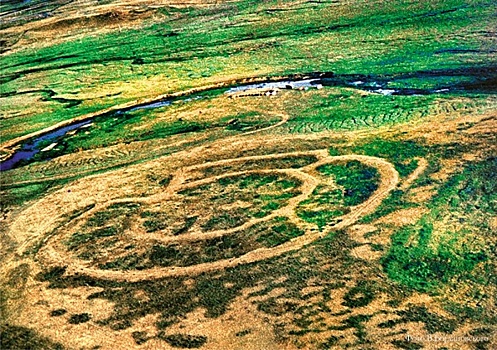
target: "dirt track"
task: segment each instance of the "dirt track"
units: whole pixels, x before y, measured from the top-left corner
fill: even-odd
[[[418,166],[402,183],[400,187],[401,190],[405,190],[409,188],[416,179],[427,169],[428,165],[428,163],[426,159],[422,158],[415,158],[418,162]]]
[[[335,225],[331,225],[320,231],[308,228],[305,234],[277,247],[257,249],[237,258],[223,260],[186,267],[154,268],[137,271],[121,271],[101,270],[86,266],[82,261],[74,260],[69,254],[56,250],[50,242],[40,252],[39,257],[46,263],[67,266],[66,274],[82,274],[101,279],[136,281],[174,276],[184,276],[251,263],[277,256],[304,246],[334,230],[342,229],[354,223],[364,215],[373,211],[397,184],[399,180],[398,175],[393,165],[380,158],[358,155],[332,156],[324,156],[326,149],[312,152],[302,152],[241,158],[203,164],[178,170],[178,174],[183,174],[200,167],[210,166],[257,159],[269,159],[282,156],[312,154],[320,156],[318,162],[311,164],[313,168],[325,164],[347,161],[356,160],[378,169],[381,176],[381,181],[378,188],[372,196],[365,202],[352,208],[350,213],[341,217],[341,221]],[[303,183],[301,187],[302,194],[293,198],[286,207],[280,209],[265,218],[252,220],[239,227],[229,230],[219,230],[206,233],[194,232],[179,239],[175,237],[166,238],[154,235],[149,238],[167,242],[179,240],[195,241],[232,234],[277,216],[286,216],[293,222],[302,226],[306,224],[295,214],[295,207],[309,196],[319,182],[316,178],[302,171],[291,169],[272,170],[241,172],[208,178],[183,185],[181,180],[172,181],[167,190],[160,194],[147,198],[124,198],[108,202],[99,206],[84,214],[83,219],[109,204],[129,202],[156,203],[169,197],[179,190],[211,182],[227,176],[238,175],[253,172],[281,172],[300,179]]]
[[[63,204],[66,190],[61,190],[46,198],[47,204],[42,199],[20,215],[11,227],[11,234],[19,243],[17,254],[21,255],[36,243],[41,241],[41,245],[48,243],[39,253],[38,257],[49,264],[68,265],[67,273],[81,273],[100,278],[135,281],[153,278],[194,274],[259,261],[301,248],[331,231],[342,229],[354,223],[363,216],[373,211],[399,182],[398,174],[392,164],[380,158],[360,155],[329,156],[326,149],[295,152],[243,157],[203,163],[179,168],[173,175],[171,183],[161,192],[147,197],[128,197],[114,198],[114,193],[91,193],[84,202]],[[258,249],[236,258],[185,267],[156,268],[140,271],[105,271],[85,266],[83,262],[74,260],[67,254],[53,247],[53,240],[57,239],[46,235],[60,225],[60,218],[71,209],[80,208],[83,204],[94,203],[95,207],[82,215],[78,220],[80,222],[94,213],[114,203],[136,202],[150,204],[171,198],[179,190],[214,181],[223,177],[248,173],[247,171],[220,175],[188,183],[184,183],[189,173],[207,167],[235,164],[246,161],[274,159],[289,156],[313,155],[317,157],[318,161],[299,170],[287,169],[260,170],[256,172],[280,172],[299,179],[302,183],[301,190],[302,194],[291,199],[288,205],[261,219],[253,219],[238,227],[228,230],[219,230],[206,233],[193,232],[180,238],[165,237],[159,234],[150,235],[149,238],[164,242],[184,240],[193,241],[233,234],[261,222],[269,220],[277,216],[285,216],[292,222],[306,229],[305,234],[277,247]],[[335,225],[327,226],[321,232],[311,228],[296,215],[294,210],[296,206],[310,195],[319,181],[309,173],[320,164],[356,160],[378,169],[381,176],[381,182],[376,192],[365,202],[352,208],[350,213],[341,217],[341,221]],[[287,115],[279,114],[281,121],[269,127],[222,139],[189,150],[176,153],[177,158],[186,158],[207,152],[214,148],[223,149],[260,143],[261,144],[287,142],[293,139],[316,139],[317,135],[298,135],[274,137],[268,139],[263,135],[254,135],[277,127],[289,121]],[[101,176],[89,176],[80,182],[92,182],[92,186],[108,190]],[[423,171],[425,164],[421,159],[419,168],[406,181],[407,186]],[[39,217],[50,218],[42,223],[32,221]],[[151,165],[162,162],[163,157],[146,163]],[[61,209],[59,213],[53,213],[53,206]],[[47,213],[48,207],[52,213]]]

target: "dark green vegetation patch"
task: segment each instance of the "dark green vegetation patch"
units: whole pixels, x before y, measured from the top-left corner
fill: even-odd
[[[375,168],[367,166],[358,161],[351,161],[341,164],[329,164],[323,165],[317,168],[318,173],[324,178],[328,178],[328,184],[324,184],[320,185],[316,188],[308,199],[300,203],[296,213],[304,220],[315,224],[320,228],[330,224],[335,224],[339,222],[337,218],[350,212],[350,206],[355,206],[367,200],[378,187],[379,179],[379,173]],[[333,180],[335,185],[329,183],[329,179]]]
[[[71,324],[78,324],[85,323],[89,321],[90,321],[91,317],[88,313],[82,313],[80,314],[75,314],[71,315],[68,321]]]
[[[258,170],[273,169],[297,169],[311,164],[317,161],[317,157],[313,155],[306,155],[304,156],[289,156],[274,158],[251,160],[246,160],[227,165],[217,165],[203,168],[195,171],[201,172],[201,176],[194,176],[190,178],[191,181],[200,179],[201,178],[217,176],[233,172]]]
[[[53,342],[47,338],[41,336],[34,330],[24,327],[5,324],[0,324],[0,349],[21,349],[44,350],[61,350],[65,349],[61,344]]]
[[[141,270],[154,267],[188,266],[238,257],[255,249],[267,247],[268,248],[275,247],[305,233],[292,223],[288,222],[286,218],[280,217],[267,222],[260,223],[242,231],[216,238],[196,241],[179,242],[168,244],[155,244],[148,248],[146,253],[141,254],[131,253],[98,266],[103,269],[132,270],[132,269]]]
[[[198,335],[178,334],[172,334],[168,335],[161,333],[158,336],[158,338],[164,340],[170,345],[177,348],[201,348],[207,341],[207,337]]]

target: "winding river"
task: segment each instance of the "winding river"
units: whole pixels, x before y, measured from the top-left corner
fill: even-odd
[[[224,93],[232,96],[241,95],[245,92],[252,91],[264,91],[270,93],[279,89],[290,89],[305,90],[315,88],[319,89],[325,87],[347,87],[387,96],[394,95],[424,95],[436,93],[440,94],[450,92],[454,88],[446,87],[439,87],[435,89],[395,88],[388,87],[391,81],[385,79],[381,80],[362,75],[352,75],[342,76],[331,73],[312,73],[305,75],[299,75],[283,78],[268,79],[263,82],[248,82],[244,81],[227,87],[212,87],[179,96],[163,98],[150,102],[133,105],[94,115],[86,119],[59,127],[15,145],[16,149],[12,146],[7,148],[13,149],[8,159],[0,162],[0,171],[6,171],[27,164],[37,153],[50,150],[67,135],[71,135],[92,126],[95,117],[126,118],[127,112],[143,109],[151,109],[164,107],[176,103],[185,103],[204,98],[203,93]]]

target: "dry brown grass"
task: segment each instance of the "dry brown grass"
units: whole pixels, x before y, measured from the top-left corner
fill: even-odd
[[[186,1],[164,0],[159,2],[147,0],[120,0],[107,2],[103,4],[90,0],[71,1],[60,6],[48,17],[9,27],[0,31],[0,35],[6,39],[9,44],[9,49],[12,53],[19,49],[32,48],[39,48],[91,35],[99,35],[124,28],[128,29],[139,28],[150,19],[163,16],[156,9],[171,7],[181,8],[190,7],[207,7],[220,6],[234,2],[229,0],[192,0]],[[4,15],[2,20],[6,24],[16,20],[20,14],[16,12]]]

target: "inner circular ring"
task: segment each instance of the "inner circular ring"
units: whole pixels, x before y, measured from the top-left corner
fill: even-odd
[[[330,231],[344,228],[356,222],[359,218],[375,209],[388,194],[399,183],[398,174],[392,164],[380,158],[360,155],[347,155],[345,156],[331,156],[321,157],[316,163],[312,164],[312,168],[325,164],[345,161],[356,160],[377,168],[381,177],[381,182],[377,190],[364,202],[352,208],[351,212],[341,217],[341,221],[321,231],[307,229],[304,235],[292,239],[276,247],[255,249],[239,257],[183,267],[156,267],[135,271],[103,270],[87,266],[81,261],[73,259],[67,260],[55,249],[50,241],[40,253],[43,257],[51,262],[67,266],[66,273],[75,274],[84,274],[92,277],[116,280],[138,281],[143,280],[201,273],[258,261],[281,255],[286,252],[298,249],[312,242]],[[303,185],[302,194],[292,198],[293,201],[283,208],[286,214],[290,211],[310,194],[318,183],[317,179],[301,170],[291,169],[271,169],[257,172],[273,173],[278,172],[292,175],[306,180]],[[176,183],[175,187],[192,186],[216,180],[208,178],[187,184]],[[226,234],[226,230],[217,232],[213,231],[209,233],[215,236]],[[232,232],[237,232],[241,228],[235,227]],[[270,159],[272,155],[268,155],[263,158]],[[230,176],[230,174],[224,174],[220,177]]]

